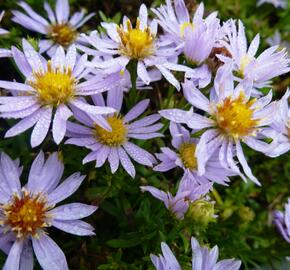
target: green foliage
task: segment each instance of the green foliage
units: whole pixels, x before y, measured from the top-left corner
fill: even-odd
[[[79,170],[88,177],[81,187],[68,201],[77,201],[99,205],[99,210],[91,217],[86,220],[96,228],[96,237],[75,237],[50,228],[49,232],[63,250],[66,255],[70,269],[130,270],[153,269],[149,255],[160,253],[160,243],[165,240],[170,246],[185,269],[190,269],[191,248],[189,239],[195,235],[201,243],[220,246],[220,258],[238,258],[242,260],[244,269],[290,269],[288,263],[283,260],[289,253],[289,245],[281,237],[271,222],[271,211],[276,208],[281,208],[290,195],[289,186],[290,167],[289,154],[272,160],[247,148],[246,154],[255,174],[262,183],[261,187],[243,181],[234,177],[229,187],[215,186],[215,191],[209,195],[216,201],[215,211],[218,216],[216,222],[209,222],[205,225],[191,222],[186,218],[182,221],[177,221],[162,204],[147,193],[143,194],[140,190],[140,185],[150,185],[175,193],[182,171],[171,171],[167,173],[158,173],[140,165],[136,165],[137,175],[135,179],[131,179],[122,168],[113,176],[107,166],[96,169],[93,163],[82,165],[82,160],[89,150],[62,144],[58,148],[48,137],[41,147],[47,153],[59,150],[65,165],[65,177]],[[219,10],[220,19],[239,18],[245,23],[249,40],[260,32],[262,40],[272,35],[276,29],[280,30],[284,39],[290,41],[290,4],[287,10],[276,9],[270,5],[263,5],[257,9],[255,0],[205,0],[205,5],[209,11]],[[99,21],[120,23],[122,14],[127,14],[131,17],[136,16],[140,1],[127,1],[71,0],[73,11],[83,7],[98,14],[82,29],[85,31],[99,29]],[[189,108],[182,95],[166,83],[154,84],[154,90],[141,92],[134,89],[125,98],[125,110],[131,107],[139,100],[146,97],[151,99],[151,113],[163,108]],[[10,139],[1,139],[0,148],[14,158],[19,157],[24,166],[23,183],[26,182],[29,168],[39,149],[31,149],[29,142],[29,131],[24,134]],[[0,10],[8,10],[3,21],[3,28],[10,29],[10,35],[1,39],[0,47],[19,46],[22,37],[31,37],[37,41],[38,36],[11,22],[11,9],[17,9],[16,0],[0,1]],[[167,121],[163,121],[165,138],[134,142],[153,153],[159,152],[160,147],[170,144]],[[11,61],[1,59],[1,79],[14,78],[19,79]],[[290,78],[285,76],[275,81],[275,98],[281,97]],[[25,1],[43,15],[42,1],[36,0]],[[1,138],[12,122],[1,120]],[[0,266],[5,262],[5,254],[0,254]],[[155,0],[153,6],[159,5],[162,1]],[[260,49],[266,49],[265,41]],[[146,1],[149,6],[153,1]]]

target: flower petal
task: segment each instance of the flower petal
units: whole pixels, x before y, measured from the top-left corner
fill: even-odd
[[[34,251],[37,259],[43,270],[68,270],[68,268],[65,256],[61,249],[58,246],[50,237],[45,234],[42,234],[38,239],[36,238],[32,238],[32,242]],[[13,269],[15,268],[10,268]]]

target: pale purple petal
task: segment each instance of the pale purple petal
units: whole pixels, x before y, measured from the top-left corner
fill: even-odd
[[[20,258],[24,243],[23,240],[17,240],[19,241],[15,241],[10,250],[4,266],[3,269],[4,270],[18,270],[20,266]]]
[[[5,137],[5,138],[10,137],[12,137],[21,133],[32,127],[38,121],[41,116],[41,110],[37,110],[37,111],[26,118],[22,120],[16,124],[6,132]]]
[[[97,210],[97,207],[95,206],[79,203],[72,203],[64,205],[55,208],[49,211],[48,210],[48,214],[53,216],[53,219],[62,220],[73,220],[85,218],[93,213]]]
[[[68,0],[57,0],[56,5],[56,17],[59,24],[67,22],[69,17],[69,10],[70,12]]]
[[[68,268],[65,256],[61,249],[58,246],[50,237],[45,234],[43,234],[38,238],[40,239],[32,238],[32,240],[33,248],[37,259],[43,270],[68,270]]]
[[[143,100],[138,103],[132,108],[130,110],[123,118],[125,123],[130,122],[130,121],[135,119],[139,116],[145,111],[149,104],[150,99],[147,99]]]
[[[96,234],[93,232],[94,228],[89,224],[83,221],[79,220],[73,220],[65,221],[57,220],[53,220],[51,225],[65,232],[76,235],[81,236],[92,236]]]
[[[124,150],[120,147],[118,149],[118,154],[121,164],[123,167],[132,178],[134,178],[136,173],[135,168],[130,159]]]
[[[66,179],[55,189],[48,195],[48,204],[52,204],[52,205],[56,204],[61,201],[62,201],[72,195],[79,187],[85,178],[85,176],[83,176],[78,173],[74,173]]]
[[[52,127],[52,132],[54,141],[58,144],[61,142],[65,135],[66,129],[66,125],[68,118],[72,116],[73,114],[68,108],[66,105],[62,104],[58,106],[58,107],[55,114]]]
[[[41,144],[45,138],[48,132],[50,126],[52,114],[52,108],[50,107],[48,108],[43,108],[41,114],[41,115],[35,126],[31,135],[31,145],[33,148]]]
[[[132,159],[141,164],[144,165],[151,167],[152,167],[154,162],[156,162],[155,158],[148,152],[144,150],[138,146],[132,143],[128,142],[123,145],[123,146],[126,151]]]

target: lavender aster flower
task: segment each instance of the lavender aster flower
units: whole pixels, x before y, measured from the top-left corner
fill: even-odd
[[[196,145],[197,145],[199,140],[195,138],[191,138],[190,132],[179,124],[173,123],[175,122],[170,122],[170,131],[172,138],[172,144],[176,150],[176,152],[167,147],[161,148],[162,153],[156,154],[157,158],[162,162],[153,169],[156,171],[167,171],[176,167],[180,167],[185,171],[183,172],[191,175],[193,179],[201,184],[208,183],[208,181],[212,181],[221,184],[226,185],[226,183],[230,181],[228,177],[236,174],[224,168],[220,164],[219,158],[217,152],[209,159],[206,165],[205,173],[201,176],[198,175],[197,168],[197,160],[195,156]]]
[[[186,81],[183,86],[184,94],[189,103],[201,110],[206,112],[205,116],[200,115],[191,111],[185,111],[177,109],[161,110],[160,114],[164,117],[172,121],[179,123],[185,123],[189,127],[195,130],[203,130],[205,131],[200,138],[196,148],[195,155],[197,159],[198,169],[200,175],[204,174],[206,170],[206,164],[210,157],[218,150],[219,159],[223,167],[232,170],[246,180],[235,162],[234,157],[237,157],[244,171],[248,178],[258,184],[260,183],[252,173],[248,165],[242,149],[241,142],[243,142],[255,150],[266,153],[275,147],[276,143],[276,139],[270,144],[264,142],[263,127],[267,127],[274,121],[273,116],[277,111],[276,103],[270,103],[272,98],[271,90],[268,95],[258,99],[251,99],[252,85],[244,82],[235,88],[231,76],[231,69],[226,66],[220,68],[215,80],[215,88],[212,89],[209,100],[199,91],[191,81]]]
[[[287,0],[258,0],[257,5],[258,6],[263,5],[261,4],[267,3],[271,4],[277,8],[279,8],[280,7],[285,9],[287,6]]]
[[[243,23],[239,20],[237,29],[235,21],[231,20],[226,24],[227,26],[225,30],[227,34],[228,42],[224,41],[219,41],[230,53],[231,57],[228,57],[220,55],[219,58],[226,63],[233,62],[233,69],[239,77],[253,80],[255,86],[259,88],[264,87],[269,85],[271,79],[277,76],[281,75],[290,71],[289,63],[290,62],[285,49],[277,50],[279,46],[273,46],[267,49],[257,57],[255,57],[260,43],[260,37],[258,33],[248,47]]]
[[[61,142],[65,134],[66,128],[66,120],[73,115],[70,108],[74,106],[89,114],[101,125],[106,129],[110,129],[109,125],[105,122],[101,115],[111,113],[115,111],[113,108],[91,106],[84,102],[80,96],[90,95],[104,90],[94,78],[88,81],[80,82],[86,72],[85,66],[87,57],[84,55],[77,60],[76,53],[76,49],[74,45],[69,48],[66,55],[63,48],[59,47],[52,59],[48,61],[38,54],[26,40],[23,40],[23,48],[24,54],[15,47],[12,48],[13,57],[19,69],[26,78],[25,83],[21,83],[6,81],[0,81],[0,87],[11,91],[13,96],[0,97],[0,107],[1,117],[6,118],[19,118],[23,119],[6,132],[5,137],[13,137],[34,126],[31,138],[31,143],[32,147],[39,145],[45,138],[49,130],[53,115],[54,109],[55,111],[52,127],[52,132],[54,140],[58,145]]]
[[[162,27],[166,34],[164,39],[175,43],[178,47],[180,53],[184,53],[185,58],[194,65],[203,65],[200,67],[196,68],[191,72],[187,72],[187,76],[199,81],[203,88],[210,83],[211,77],[211,73],[208,69],[207,65],[203,63],[210,55],[214,47],[218,45],[218,41],[221,35],[219,18],[217,20],[217,12],[210,14],[207,18],[203,19],[204,11],[204,4],[202,3],[199,5],[192,19],[190,17],[189,13],[183,0],[174,0],[174,9],[170,0],[166,0],[166,6],[162,5],[158,8],[152,10],[158,18],[158,22]]]
[[[274,211],[273,215],[275,224],[279,230],[284,239],[289,243],[290,243],[290,197],[288,200],[288,203],[285,204],[285,213],[284,213],[280,211]]]
[[[279,110],[276,116],[276,117],[269,128],[264,131],[265,135],[272,136],[273,130],[278,133],[278,138],[277,142],[279,144],[266,155],[273,157],[277,157],[283,154],[288,152],[290,149],[290,112],[288,100],[290,95],[290,90],[288,89],[282,98],[278,103],[278,108]]]
[[[184,66],[174,63],[172,59],[176,62],[177,51],[175,46],[169,46],[157,38],[157,23],[154,19],[150,24],[148,21],[148,12],[146,6],[142,3],[135,27],[133,27],[130,21],[127,17],[124,17],[123,24],[119,26],[114,23],[102,23],[102,26],[106,29],[108,36],[104,35],[100,36],[95,30],[88,37],[84,36],[89,44],[91,45],[104,55],[110,55],[115,57],[106,61],[94,62],[91,65],[95,67],[104,68],[112,72],[119,70],[120,66],[124,69],[131,60],[137,61],[137,74],[144,83],[149,84],[152,80],[147,69],[157,68],[167,80],[179,90],[180,88],[180,84],[170,71],[171,70],[188,72],[192,70]],[[88,54],[91,49],[81,48]]]
[[[205,42],[207,39],[206,49],[211,46],[211,40],[214,40],[218,32],[210,30],[213,26],[217,31],[219,27],[219,20],[215,17],[217,17],[217,12],[214,12],[207,17],[208,18],[203,19],[204,11],[204,4],[202,3],[199,5],[192,19],[190,17],[189,13],[183,0],[174,0],[174,9],[171,0],[166,0],[166,6],[162,5],[156,9],[151,10],[156,14],[158,22],[166,33],[166,37],[182,47],[184,46],[184,42],[186,38],[186,30],[191,30],[194,35],[193,37],[195,42],[200,43],[195,45],[198,47],[201,43],[199,42]],[[209,31],[214,36],[208,37]],[[205,37],[200,36],[202,30]],[[201,51],[205,48],[199,47],[199,51]]]
[[[179,219],[183,219],[185,214],[190,206],[192,204],[204,196],[210,191],[212,187],[212,183],[199,184],[191,175],[186,173],[181,180],[179,186],[178,191],[174,197],[169,191],[167,193],[156,188],[151,186],[141,186],[141,190],[150,192],[152,196],[164,202],[165,206],[169,210]]]
[[[201,247],[197,240],[193,237],[191,238],[192,256],[192,270],[236,270],[240,269],[241,261],[233,259],[228,259],[217,262],[218,256],[218,247],[216,246],[210,250],[205,247]],[[162,255],[157,256],[152,254],[150,254],[151,260],[157,270],[166,270],[170,269],[175,270],[180,270],[182,269],[180,265],[176,259],[174,255],[166,243],[163,242],[161,243]]]
[[[56,2],[55,11],[53,11],[50,5],[45,1],[44,8],[47,14],[48,20],[42,17],[34,11],[28,4],[23,1],[19,2],[19,6],[21,6],[26,13],[23,13],[19,11],[13,10],[12,12],[14,16],[12,19],[15,22],[32,31],[45,35],[47,39],[41,40],[39,44],[40,53],[46,52],[50,57],[54,54],[58,46],[62,46],[66,48],[75,43],[79,43],[79,39],[77,29],[79,28],[93,16],[96,14],[92,13],[86,16],[84,10],[74,13],[70,18],[70,11],[69,4],[68,0],[57,0]]]
[[[76,191],[84,179],[79,173],[75,173],[59,184],[64,169],[63,165],[58,159],[57,153],[53,154],[45,161],[43,152],[40,152],[32,164],[29,175],[27,184],[22,189],[20,181],[21,168],[19,168],[18,163],[13,161],[6,154],[2,153],[0,161],[1,167],[0,177],[1,181],[0,190],[1,195],[0,236],[1,247],[4,246],[8,254],[3,270],[33,269],[33,250],[39,263],[44,270],[64,270],[68,269],[65,255],[53,240],[47,235],[47,228],[52,226],[68,233],[81,236],[86,236],[94,235],[93,227],[80,219],[87,217],[97,210],[95,206],[78,203],[71,203],[56,207],[54,205],[67,198]]]
[[[10,57],[11,55],[11,51],[9,50],[0,48],[0,57]],[[8,31],[2,28],[0,28],[0,35],[4,35],[10,32],[8,32]],[[1,22],[5,12],[3,10],[0,15],[0,22]]]
[[[275,46],[278,45],[280,49],[286,48],[286,49],[289,55],[290,51],[290,43],[286,41],[282,40],[282,38],[280,32],[277,30],[276,30],[273,36],[267,38],[266,40],[267,44],[271,46]]]
[[[68,121],[67,131],[67,136],[72,137],[65,142],[67,143],[85,147],[93,151],[84,158],[83,163],[85,163],[96,160],[96,167],[100,167],[108,160],[112,173],[115,173],[118,168],[120,163],[130,176],[135,177],[135,168],[129,157],[140,164],[152,167],[156,160],[150,153],[144,150],[130,141],[131,138],[144,140],[164,136],[157,132],[163,125],[155,122],[161,118],[158,114],[150,115],[138,120],[131,122],[137,118],[145,111],[149,104],[149,100],[144,100],[138,103],[122,117],[120,113],[123,100],[123,92],[118,89],[108,91],[107,100],[107,105],[116,109],[116,114],[110,114],[105,118],[111,127],[111,131],[106,130],[101,126],[88,117],[76,108],[74,110],[76,111],[75,118],[85,126]],[[94,103],[98,106],[106,106],[102,94],[92,96]]]

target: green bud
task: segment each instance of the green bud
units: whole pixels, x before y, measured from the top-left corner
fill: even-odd
[[[211,222],[215,222],[215,218],[214,215],[215,211],[213,202],[208,201],[204,200],[198,200],[193,203],[190,206],[186,214],[186,217],[192,221],[201,225],[206,226]]]
[[[220,217],[221,216],[223,220],[225,220],[232,216],[233,212],[234,212],[233,209],[229,208],[228,208],[224,209],[225,210],[221,213]]]
[[[254,211],[250,208],[246,206],[242,206],[238,211],[239,216],[243,222],[248,223],[254,220],[255,216],[255,215]]]

